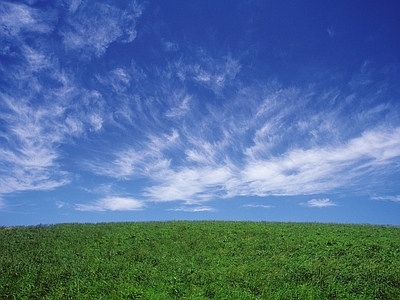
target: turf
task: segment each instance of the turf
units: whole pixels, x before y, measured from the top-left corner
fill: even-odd
[[[237,222],[207,221],[191,222],[164,222],[75,224],[5,228],[0,228],[0,299],[186,299],[400,299],[400,227],[388,226],[305,223]]]

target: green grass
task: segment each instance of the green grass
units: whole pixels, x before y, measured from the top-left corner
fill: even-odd
[[[384,226],[300,223],[236,222],[222,222],[212,221],[190,222],[174,222],[73,224],[8,228],[0,228],[0,299],[190,299],[400,299],[400,227]]]

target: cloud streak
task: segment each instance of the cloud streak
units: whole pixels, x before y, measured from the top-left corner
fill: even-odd
[[[118,197],[114,196],[115,197],[108,197],[100,199],[89,204],[76,204],[75,209],[79,211],[96,211],[100,212],[105,211],[130,211],[141,210],[145,208],[145,204],[141,201],[131,198],[122,197]]]
[[[0,23],[2,26],[0,30],[1,34],[9,38],[13,38],[24,32],[49,33],[54,29],[54,22],[56,19],[56,14],[52,11],[46,11],[35,9],[23,4],[3,2],[0,5]]]
[[[198,206],[184,206],[176,208],[169,209],[167,209],[171,211],[182,212],[188,212],[192,213],[203,212],[215,212],[215,209],[211,207],[207,206],[200,205]]]
[[[290,195],[319,193],[341,187],[345,187],[352,184],[360,176],[365,175],[372,171],[388,165],[392,160],[400,155],[400,128],[390,130],[378,130],[366,132],[360,137],[349,140],[346,144],[333,147],[317,147],[308,150],[296,149],[289,151],[282,156],[265,159],[251,159],[242,172],[242,182],[247,183],[238,194],[255,194],[261,196],[270,195]]]
[[[79,51],[83,54],[93,53],[97,57],[102,56],[112,42],[130,43],[135,39],[137,34],[135,29],[136,21],[142,13],[143,8],[134,1],[130,3],[126,9],[121,9],[115,6],[96,1],[97,2],[93,2],[84,1],[78,5],[74,5],[66,19],[66,25],[62,31],[63,41],[67,49]]]
[[[48,132],[48,128],[45,123],[52,120],[58,116],[53,109],[43,110],[33,110],[26,105],[20,104],[13,99],[9,99],[6,95],[1,95],[9,112],[5,118],[8,125],[9,131],[2,136],[7,142],[0,150],[1,157],[0,162],[0,172],[2,176],[0,179],[0,193],[10,193],[15,191],[34,190],[49,190],[67,184],[69,180],[66,172],[60,169],[57,162],[59,155],[56,145],[64,138],[60,132]]]
[[[333,202],[328,198],[323,198],[325,199],[312,199],[310,200],[305,203],[301,203],[301,205],[302,205],[313,208],[322,208],[336,206],[337,204]]]
[[[274,207],[274,206],[269,205],[255,204],[247,204],[243,205],[243,207],[248,208],[262,208],[266,209]]]
[[[334,88],[326,90],[313,86],[303,89],[299,87],[283,87],[275,81],[264,84],[245,86],[237,80],[238,86],[230,91],[208,87],[220,97],[228,93],[233,96],[229,104],[218,106],[212,103],[199,110],[197,93],[190,93],[186,80],[195,78],[190,73],[193,68],[179,60],[176,64],[169,64],[168,71],[173,65],[177,74],[183,73],[177,82],[167,73],[158,71],[161,87],[158,94],[165,95],[165,90],[176,90],[167,101],[160,97],[155,99],[153,105],[161,104],[169,108],[164,111],[165,120],[162,115],[155,117],[160,124],[169,124],[169,133],[164,133],[162,128],[148,127],[147,138],[114,153],[112,163],[106,160],[86,163],[87,169],[99,174],[126,180],[141,178],[149,179],[149,183],[143,187],[141,196],[152,201],[184,201],[189,203],[240,196],[276,196],[316,194],[356,186],[365,178],[390,172],[390,164],[400,157],[400,127],[371,122],[376,114],[387,114],[390,121],[391,103],[382,104],[379,97],[372,101],[370,107],[355,110],[351,119],[346,115],[349,95]],[[220,65],[228,64],[241,65],[222,58]],[[353,93],[351,105],[360,100]],[[203,59],[217,64],[213,58]],[[192,80],[201,87],[205,87],[202,83]],[[324,102],[325,109],[318,108]]]
[[[371,197],[372,200],[385,201],[387,201],[400,202],[400,195],[397,195],[393,196],[377,196]]]

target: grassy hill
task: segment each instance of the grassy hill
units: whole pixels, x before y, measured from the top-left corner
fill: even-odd
[[[400,227],[383,226],[304,223],[234,222],[206,221],[192,222],[180,221],[176,222],[74,224],[7,228],[0,228],[0,299],[190,299],[400,299]]]

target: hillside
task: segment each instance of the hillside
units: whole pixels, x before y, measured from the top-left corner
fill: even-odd
[[[179,221],[166,222],[75,224],[5,228],[0,228],[0,299],[254,299],[400,299],[400,227],[386,226],[303,223],[239,222],[204,221],[195,222]]]

